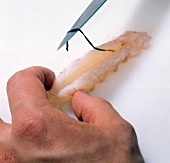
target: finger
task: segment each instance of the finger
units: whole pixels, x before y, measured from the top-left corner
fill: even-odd
[[[55,77],[54,73],[50,70],[42,67],[32,67],[18,72],[13,75],[9,80],[7,84],[7,91],[9,102],[10,107],[12,115],[12,119],[17,115],[25,110],[34,112],[39,111],[43,108],[43,106],[49,105],[49,101],[47,97],[46,90],[50,89],[53,83],[53,81]],[[24,114],[26,114],[25,111]]]
[[[75,114],[79,120],[83,120],[84,122],[96,124],[103,125],[103,126],[108,124],[109,123],[114,120],[118,120],[122,119],[116,110],[112,107],[110,103],[105,100],[101,98],[93,97],[83,92],[79,91],[77,91],[73,96],[72,102],[73,108]]]

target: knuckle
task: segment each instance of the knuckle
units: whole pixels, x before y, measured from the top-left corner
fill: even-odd
[[[128,122],[124,120],[123,121],[123,122],[118,125],[119,131],[118,133],[120,137],[119,136],[120,140],[120,141],[125,142],[132,145],[132,144],[136,143],[136,138],[137,140],[136,135],[136,133],[134,127]]]
[[[124,129],[126,129],[128,131],[133,130],[133,126],[128,122],[124,120],[122,125]]]
[[[128,122],[126,122],[126,131],[128,135],[132,136],[132,137],[136,135],[135,132],[136,134],[134,127]]]
[[[13,87],[13,85],[18,83],[23,77],[25,73],[24,72],[23,70],[16,72],[15,74],[10,77],[7,83],[7,89],[8,91],[12,88],[10,87]]]
[[[46,130],[44,120],[42,117],[37,116],[33,116],[29,117],[29,116],[24,119],[23,118],[19,120],[18,121],[16,127],[15,133],[17,137],[28,140],[29,141],[37,141],[37,139],[39,139],[45,132],[45,128]]]
[[[122,119],[118,121],[113,124],[112,125],[112,131],[115,136],[116,134],[118,138],[126,140],[125,139],[133,138],[136,134],[135,135],[135,130],[133,126],[128,122],[123,119]]]
[[[128,122],[124,120],[123,121],[120,125],[121,128],[124,134],[125,133],[127,135],[128,135],[132,136],[135,132],[134,127]]]

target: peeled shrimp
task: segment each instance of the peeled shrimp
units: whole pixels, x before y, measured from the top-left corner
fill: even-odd
[[[74,61],[57,76],[51,89],[48,93],[48,97],[52,103],[56,106],[62,105],[64,103],[71,100],[73,94],[78,90],[82,90],[88,92],[92,91],[97,83],[104,81],[107,75],[111,72],[117,71],[118,65],[124,62],[129,58],[134,57],[140,54],[142,49],[147,49],[149,46],[149,41],[151,38],[147,33],[143,32],[138,32],[128,31],[123,34],[116,39],[108,42],[97,47],[107,51],[92,50],[86,53],[83,57],[78,59]]]

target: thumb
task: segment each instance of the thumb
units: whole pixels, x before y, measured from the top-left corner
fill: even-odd
[[[118,113],[112,106],[109,102],[101,98],[99,98],[91,96],[86,93],[79,91],[77,91],[73,96],[72,100],[73,110],[78,119],[84,122],[99,125],[107,125],[114,120],[114,121],[122,119]]]

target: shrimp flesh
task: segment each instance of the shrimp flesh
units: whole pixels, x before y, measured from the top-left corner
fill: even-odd
[[[53,104],[57,107],[70,100],[71,100],[73,94],[78,90],[82,90],[86,92],[92,91],[97,83],[102,82],[110,72],[114,72],[117,71],[118,65],[127,61],[128,58],[134,57],[140,54],[142,49],[146,49],[150,46],[149,41],[151,38],[146,32],[140,32],[128,31],[121,35],[116,39],[108,42],[97,47],[102,49],[106,49],[106,51],[92,50],[86,53],[83,57],[78,59],[74,61],[57,76],[51,89],[48,93],[48,97]]]

